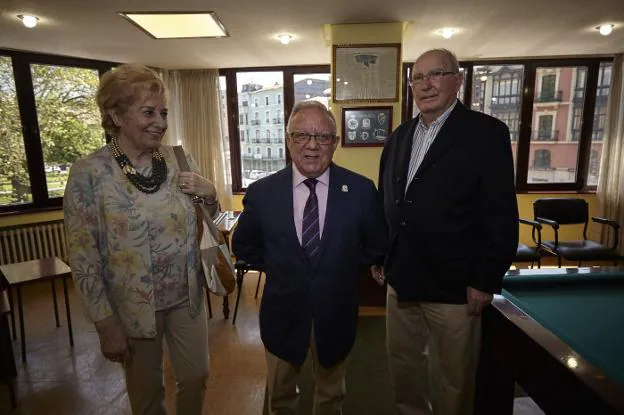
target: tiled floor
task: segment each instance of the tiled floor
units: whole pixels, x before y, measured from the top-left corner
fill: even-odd
[[[0,415],[115,415],[130,414],[121,367],[104,359],[100,354],[98,339],[93,326],[85,321],[76,297],[71,289],[72,318],[74,326],[75,347],[69,348],[62,298],[62,291],[59,286],[59,304],[62,322],[60,328],[55,327],[49,285],[42,284],[24,288],[25,313],[28,363],[23,365],[20,359],[19,340],[14,343],[18,368],[17,386],[19,403],[18,410],[11,411],[6,387],[0,384]],[[236,326],[232,326],[231,320],[224,320],[221,311],[221,298],[212,297],[213,317],[209,322],[210,372],[204,414],[235,415],[261,414],[264,396],[265,372],[264,353],[259,334],[257,313],[259,300],[253,298],[257,280],[255,275],[247,274]],[[516,401],[516,415],[537,415],[542,413],[529,398]],[[173,414],[174,383],[171,371],[165,363],[165,380],[168,410]],[[362,314],[378,313],[380,309],[365,309]]]

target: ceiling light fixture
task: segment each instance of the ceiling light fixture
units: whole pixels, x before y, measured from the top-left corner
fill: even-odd
[[[457,31],[456,29],[448,27],[444,28],[443,27],[440,31],[440,35],[444,38],[446,39],[450,39]]]
[[[285,45],[289,44],[292,38],[292,36],[288,34],[280,34],[277,36],[280,42]]]
[[[120,12],[119,14],[150,36],[156,39],[202,38],[213,38],[228,37],[229,35],[216,13],[208,11],[209,12]]]
[[[604,24],[597,27],[595,28],[600,31],[599,32],[601,35],[606,36],[610,35],[612,33],[614,26],[613,24]]]
[[[37,26],[39,18],[35,16],[31,15],[18,15],[17,17],[22,20],[23,25],[28,28],[33,28]]]
[[[482,75],[480,78],[480,79],[482,82],[486,82],[488,78],[486,75]]]

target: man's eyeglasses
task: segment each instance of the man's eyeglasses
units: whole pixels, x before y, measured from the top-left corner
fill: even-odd
[[[337,136],[333,134],[311,134],[303,132],[292,132],[288,133],[289,137],[297,144],[304,144],[308,143],[310,139],[314,138],[319,145],[329,145],[333,143]]]
[[[420,85],[423,81],[428,80],[433,81],[437,81],[441,80],[443,76],[450,75],[455,75],[459,72],[450,71],[438,70],[434,70],[425,75],[419,74],[414,75],[410,82],[410,85]]]

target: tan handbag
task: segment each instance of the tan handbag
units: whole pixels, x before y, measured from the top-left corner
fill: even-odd
[[[207,289],[216,295],[221,296],[226,296],[234,291],[236,284],[236,277],[235,270],[227,244],[223,236],[212,219],[206,207],[201,202],[194,204],[197,217],[197,232],[201,263]],[[173,148],[181,171],[190,171],[184,152],[181,146],[174,146]]]

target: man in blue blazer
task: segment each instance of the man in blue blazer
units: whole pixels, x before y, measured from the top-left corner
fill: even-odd
[[[305,101],[295,104],[287,126],[287,145],[293,162],[287,167],[250,185],[243,200],[244,209],[233,237],[233,250],[237,258],[251,264],[262,264],[266,273],[266,282],[260,309],[260,333],[266,349],[270,414],[296,414],[298,401],[296,377],[310,350],[315,380],[314,414],[340,414],[345,392],[345,361],[354,343],[358,314],[358,303],[356,281],[360,271],[368,266],[383,263],[387,234],[382,207],[374,185],[369,179],[333,164],[332,159],[337,143],[335,118],[323,105],[314,101]]]

